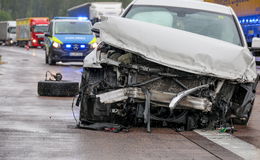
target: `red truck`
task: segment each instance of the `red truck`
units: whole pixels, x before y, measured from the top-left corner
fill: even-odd
[[[17,45],[23,47],[27,45],[30,47],[43,47],[44,37],[44,32],[48,32],[49,18],[45,17],[30,17],[32,18],[17,19],[16,21],[17,25],[16,32],[17,41]]]

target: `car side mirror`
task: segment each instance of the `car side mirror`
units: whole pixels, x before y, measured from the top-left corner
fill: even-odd
[[[92,28],[91,31],[97,36],[95,37],[100,37],[100,30],[95,28]]]
[[[100,34],[100,30],[95,28],[93,28],[90,30],[96,34]]]
[[[43,35],[46,37],[51,37],[50,32],[49,34],[48,32]]]

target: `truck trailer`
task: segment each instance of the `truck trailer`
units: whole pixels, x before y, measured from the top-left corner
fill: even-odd
[[[45,17],[32,17],[30,18],[18,19],[16,20],[17,26],[16,34],[17,40],[17,44],[22,47],[23,47],[26,45],[28,45],[30,47],[43,47],[44,39],[44,32],[48,32],[49,18]]]
[[[100,21],[101,17],[104,16],[119,16],[122,12],[123,11],[121,2],[95,2],[91,3],[87,3],[68,9],[67,12],[68,16],[73,17],[86,17],[90,20],[91,20],[93,24],[96,22]]]
[[[10,45],[15,44],[16,40],[16,21],[4,21],[0,22],[0,42],[1,44]]]
[[[260,0],[205,0],[203,1],[215,3],[232,7],[236,13],[238,17],[240,23],[243,29],[248,45],[251,46],[253,37],[260,37]]]

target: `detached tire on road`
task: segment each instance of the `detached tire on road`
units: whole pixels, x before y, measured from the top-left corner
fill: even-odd
[[[78,82],[64,81],[39,81],[38,84],[38,95],[41,96],[46,96],[63,97],[72,97],[78,94],[79,90],[79,84]]]

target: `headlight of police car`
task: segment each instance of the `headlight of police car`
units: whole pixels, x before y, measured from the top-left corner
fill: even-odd
[[[98,46],[98,44],[97,43],[93,43],[92,45],[91,43],[91,48],[97,48]]]
[[[61,45],[59,43],[55,42],[53,42],[52,46],[55,48],[60,48]]]

